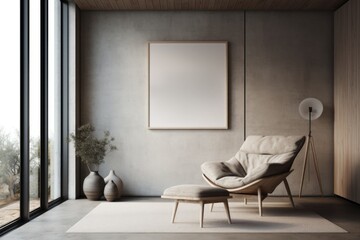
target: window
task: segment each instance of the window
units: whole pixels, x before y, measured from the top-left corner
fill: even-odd
[[[30,0],[29,9],[29,29],[30,27],[29,36],[29,108],[29,132],[30,136],[29,143],[29,157],[30,187],[30,211],[40,207],[40,144],[40,81],[41,77],[40,46],[40,0]]]
[[[3,1],[0,10],[0,28],[2,32],[0,40],[0,108],[1,115],[0,120],[0,227],[16,219],[20,216],[20,159],[20,71],[20,1]]]
[[[66,199],[67,193],[67,174],[66,170],[67,162],[67,147],[65,146],[67,133],[67,87],[67,58],[67,40],[67,3],[63,0],[17,0],[3,2],[0,9],[0,28],[2,32],[0,40],[0,180],[0,236],[15,227],[33,218]]]
[[[48,167],[49,179],[48,183],[49,187],[49,196],[48,200],[50,201],[57,198],[61,195],[61,125],[61,70],[60,52],[61,54],[60,37],[61,24],[60,12],[61,8],[60,1],[49,1],[49,29],[48,27],[49,35],[49,49],[48,54],[49,64],[48,87],[48,160],[49,162]]]

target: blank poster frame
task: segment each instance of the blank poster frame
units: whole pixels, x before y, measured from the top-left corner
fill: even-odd
[[[148,43],[148,129],[228,129],[228,41],[152,41]]]

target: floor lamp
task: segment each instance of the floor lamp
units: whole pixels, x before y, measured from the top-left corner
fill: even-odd
[[[315,147],[314,140],[311,131],[311,121],[316,119],[320,117],[323,111],[323,106],[321,102],[317,99],[315,98],[306,98],[300,103],[299,108],[299,112],[302,118],[308,120],[309,124],[309,131],[308,135],[306,139],[305,153],[302,174],[300,186],[299,197],[301,197],[305,172],[307,164],[309,160],[309,153],[311,150],[317,178],[319,186],[321,192],[321,196],[323,193],[321,181],[320,174],[317,161],[317,157]]]

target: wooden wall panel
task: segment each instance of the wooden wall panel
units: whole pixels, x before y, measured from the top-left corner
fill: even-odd
[[[351,0],[335,12],[334,49],[334,108],[335,106],[334,137],[334,193],[350,200],[360,203],[360,1],[356,0]]]

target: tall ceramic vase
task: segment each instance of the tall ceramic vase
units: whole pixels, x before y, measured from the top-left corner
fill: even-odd
[[[83,186],[83,190],[86,196],[89,200],[99,200],[103,193],[105,185],[104,178],[99,175],[98,171],[91,171],[89,175],[84,179]]]
[[[108,176],[106,178],[105,176],[105,181],[106,185],[111,179],[114,182],[117,187],[118,192],[117,199],[121,197],[123,189],[123,183],[121,179],[115,174],[114,170],[111,170]]]

